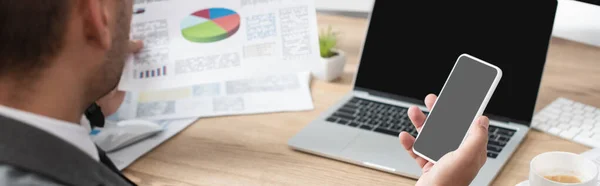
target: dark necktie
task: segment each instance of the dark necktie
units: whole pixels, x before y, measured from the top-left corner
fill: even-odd
[[[114,164],[106,154],[103,150],[96,146],[96,147],[98,150],[99,157],[100,161],[110,169],[117,174],[122,178],[128,182],[133,186],[136,186],[136,184],[123,175],[121,172]]]
[[[94,103],[88,107],[85,112],[85,115],[88,119],[92,128],[99,127],[103,127],[105,122],[105,117],[103,113],[101,111],[101,107],[95,103]],[[106,154],[104,150],[103,150],[97,146],[96,147],[98,151],[100,161],[110,169],[133,186],[138,186],[122,174],[121,172],[114,164]]]

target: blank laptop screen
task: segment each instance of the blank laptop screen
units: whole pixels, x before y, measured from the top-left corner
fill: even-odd
[[[508,119],[512,122],[530,123],[535,106],[552,30],[557,3],[551,0],[541,1],[475,1],[471,0],[451,1],[393,1],[377,0],[374,5],[355,83],[355,89],[413,101],[418,104],[423,104],[424,97],[430,93],[439,94],[456,60],[460,54],[466,53],[502,68],[503,76],[484,113],[492,118],[496,117]]]

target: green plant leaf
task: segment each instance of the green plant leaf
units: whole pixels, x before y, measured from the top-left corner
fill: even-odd
[[[326,30],[322,30],[320,34],[319,35],[320,53],[321,57],[326,58],[332,57],[336,55],[336,54],[333,50],[337,45],[337,33],[333,31],[331,26],[329,26]]]

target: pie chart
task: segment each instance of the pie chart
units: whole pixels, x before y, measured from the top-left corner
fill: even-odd
[[[235,11],[225,8],[210,8],[197,11],[186,17],[182,20],[180,25],[182,34],[185,39],[191,42],[200,43],[210,43],[220,41],[228,38],[234,35],[240,29],[240,15]]]

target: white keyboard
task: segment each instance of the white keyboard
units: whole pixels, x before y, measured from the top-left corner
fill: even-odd
[[[600,109],[596,107],[577,102],[564,98],[558,98],[535,115],[531,125],[535,129],[576,142],[591,147],[596,148],[600,147]]]

